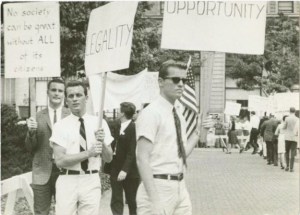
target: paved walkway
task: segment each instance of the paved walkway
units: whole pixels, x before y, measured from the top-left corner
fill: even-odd
[[[186,181],[192,202],[194,215],[299,215],[299,165],[298,158],[294,168],[295,172],[286,172],[277,167],[267,165],[267,162],[258,155],[252,155],[249,151],[242,154],[238,153],[237,149],[233,149],[231,154],[224,154],[221,149],[195,149],[188,161],[188,170],[186,176]],[[112,214],[109,207],[111,192],[109,191],[104,194],[102,200],[101,207],[103,215],[107,215]],[[127,205],[125,205],[126,210],[124,214],[128,214]]]

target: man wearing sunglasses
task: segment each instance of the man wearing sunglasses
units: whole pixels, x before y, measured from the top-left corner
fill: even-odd
[[[187,139],[186,130],[186,123],[180,112],[174,107],[175,101],[182,96],[187,75],[186,64],[171,60],[162,64],[159,73],[159,78],[160,96],[141,112],[136,124],[137,148],[137,162],[139,171],[142,181],[138,189],[137,198],[137,214],[141,215],[148,214],[180,214],[191,215],[192,211],[191,202],[185,185],[184,174],[186,166],[186,158],[192,151],[199,139],[201,124],[201,117],[198,118],[198,124],[196,129],[189,139]],[[205,121],[203,125],[209,122]]]

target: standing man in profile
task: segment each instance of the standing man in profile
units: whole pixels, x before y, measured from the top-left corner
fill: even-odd
[[[124,205],[123,194],[123,190],[124,190],[129,209],[129,214],[132,215],[138,214],[136,212],[136,195],[140,180],[136,161],[136,135],[135,124],[133,121],[133,117],[136,109],[134,104],[129,102],[124,102],[120,104],[119,118],[121,125],[119,133],[118,138],[113,141],[112,145],[114,157],[111,163],[110,178],[112,190],[111,205],[111,210],[114,215],[119,215],[123,214]]]
[[[58,167],[62,168],[56,184],[56,214],[61,215],[94,215],[99,214],[101,194],[101,184],[99,175],[99,171],[101,163],[101,158],[106,162],[110,162],[112,158],[112,150],[110,145],[113,140],[111,136],[109,128],[105,120],[102,121],[102,128],[98,128],[98,117],[86,114],[87,88],[83,83],[78,81],[73,81],[68,83],[65,90],[65,95],[72,114],[55,124],[50,140],[53,147],[55,160]]]
[[[258,129],[259,127],[260,120],[258,116],[257,117],[255,111],[251,111],[250,123],[252,128],[251,131],[250,135],[250,139],[249,144],[253,146],[253,150],[252,154],[254,154],[258,153],[259,146],[258,145],[257,141],[259,133]]]
[[[32,169],[32,187],[34,195],[34,209],[35,215],[47,215],[49,214],[52,196],[55,196],[55,183],[59,174],[59,170],[54,162],[53,155],[53,151],[49,144],[49,139],[51,136],[53,126],[56,122],[69,115],[69,110],[63,107],[65,83],[57,78],[49,82],[47,88],[47,93],[49,100],[49,104],[47,108],[42,110],[37,113],[36,120],[32,117],[27,120],[28,131],[25,142],[26,148],[34,154]]]
[[[270,119],[264,122],[261,127],[260,135],[263,136],[265,143],[266,141],[267,149],[267,157],[268,165],[274,164],[274,166],[278,166],[278,161],[277,146],[275,136],[275,132],[277,127],[279,123],[279,121],[275,119],[275,118],[274,114],[270,114]]]
[[[295,136],[294,130],[299,118],[295,116],[296,111],[294,107],[291,107],[290,110],[290,115],[286,118],[285,123],[283,127],[283,129],[286,129],[285,137],[286,153],[286,164],[287,166],[285,170],[287,171],[294,172],[294,168],[293,170],[294,164],[294,159],[296,154],[297,146],[297,136]],[[290,155],[290,151],[291,153],[291,158]]]
[[[187,158],[195,147],[199,140],[201,125],[201,113],[198,119],[198,125],[188,140],[186,133],[186,123],[184,118],[174,106],[176,100],[182,96],[187,77],[186,64],[171,60],[162,64],[159,70],[159,78],[160,96],[141,112],[137,121],[137,162],[142,181],[138,189],[137,198],[137,214],[142,215],[181,214],[188,215],[192,215],[192,208],[191,203],[184,179],[184,175],[187,164]],[[206,127],[209,127],[213,124],[208,121]]]

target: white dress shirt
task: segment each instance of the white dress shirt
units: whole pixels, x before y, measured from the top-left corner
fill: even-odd
[[[260,120],[258,116],[254,115],[252,117],[251,115],[250,123],[252,127],[253,128],[254,128],[258,129],[259,127]]]
[[[120,134],[121,135],[125,135],[123,133],[126,128],[127,128],[131,121],[132,120],[128,120],[126,121],[121,123]]]
[[[49,106],[48,105],[48,110],[49,116],[51,123],[52,128],[53,128],[54,120],[54,109],[53,109]],[[56,110],[56,117],[58,118],[56,118],[58,122],[61,118],[62,110],[62,105],[57,109]]]
[[[59,121],[53,126],[53,130],[52,135],[50,139],[50,144],[52,148],[52,142],[53,142],[66,149],[66,154],[76,154],[80,153],[80,124],[79,117],[72,114]],[[86,114],[82,117],[84,120],[84,124],[85,128],[87,145],[87,150],[97,141],[95,137],[95,132],[98,128],[98,117]],[[110,145],[114,138],[111,135],[110,130],[105,119],[102,122],[102,128],[104,129],[105,135],[104,144]],[[96,157],[90,157],[89,159],[88,170],[100,170],[101,160],[98,156]],[[76,164],[71,166],[65,167],[65,169],[81,171],[81,163]]]
[[[183,160],[178,155],[178,150],[176,130],[174,118],[172,109],[173,110],[174,106],[164,98],[160,95],[156,100],[151,103],[144,109],[140,113],[136,123],[136,132],[137,140],[141,137],[148,139],[153,145],[153,149],[151,153],[150,162],[150,166],[152,170],[153,174],[178,174],[184,172]],[[177,110],[176,110],[180,120],[183,144],[185,147],[187,142],[186,127],[186,123],[181,113]]]

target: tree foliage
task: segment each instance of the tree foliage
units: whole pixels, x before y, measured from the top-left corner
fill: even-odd
[[[299,23],[298,19],[294,19],[280,14],[278,18],[268,18],[266,25],[266,33],[265,50],[264,55],[260,56],[252,55],[228,55],[233,60],[233,64],[231,68],[227,70],[227,75],[232,78],[237,80],[237,87],[247,90],[253,90],[255,86],[262,86],[263,90],[268,94],[274,91],[279,92],[284,92],[292,88],[292,86],[299,83]]]

